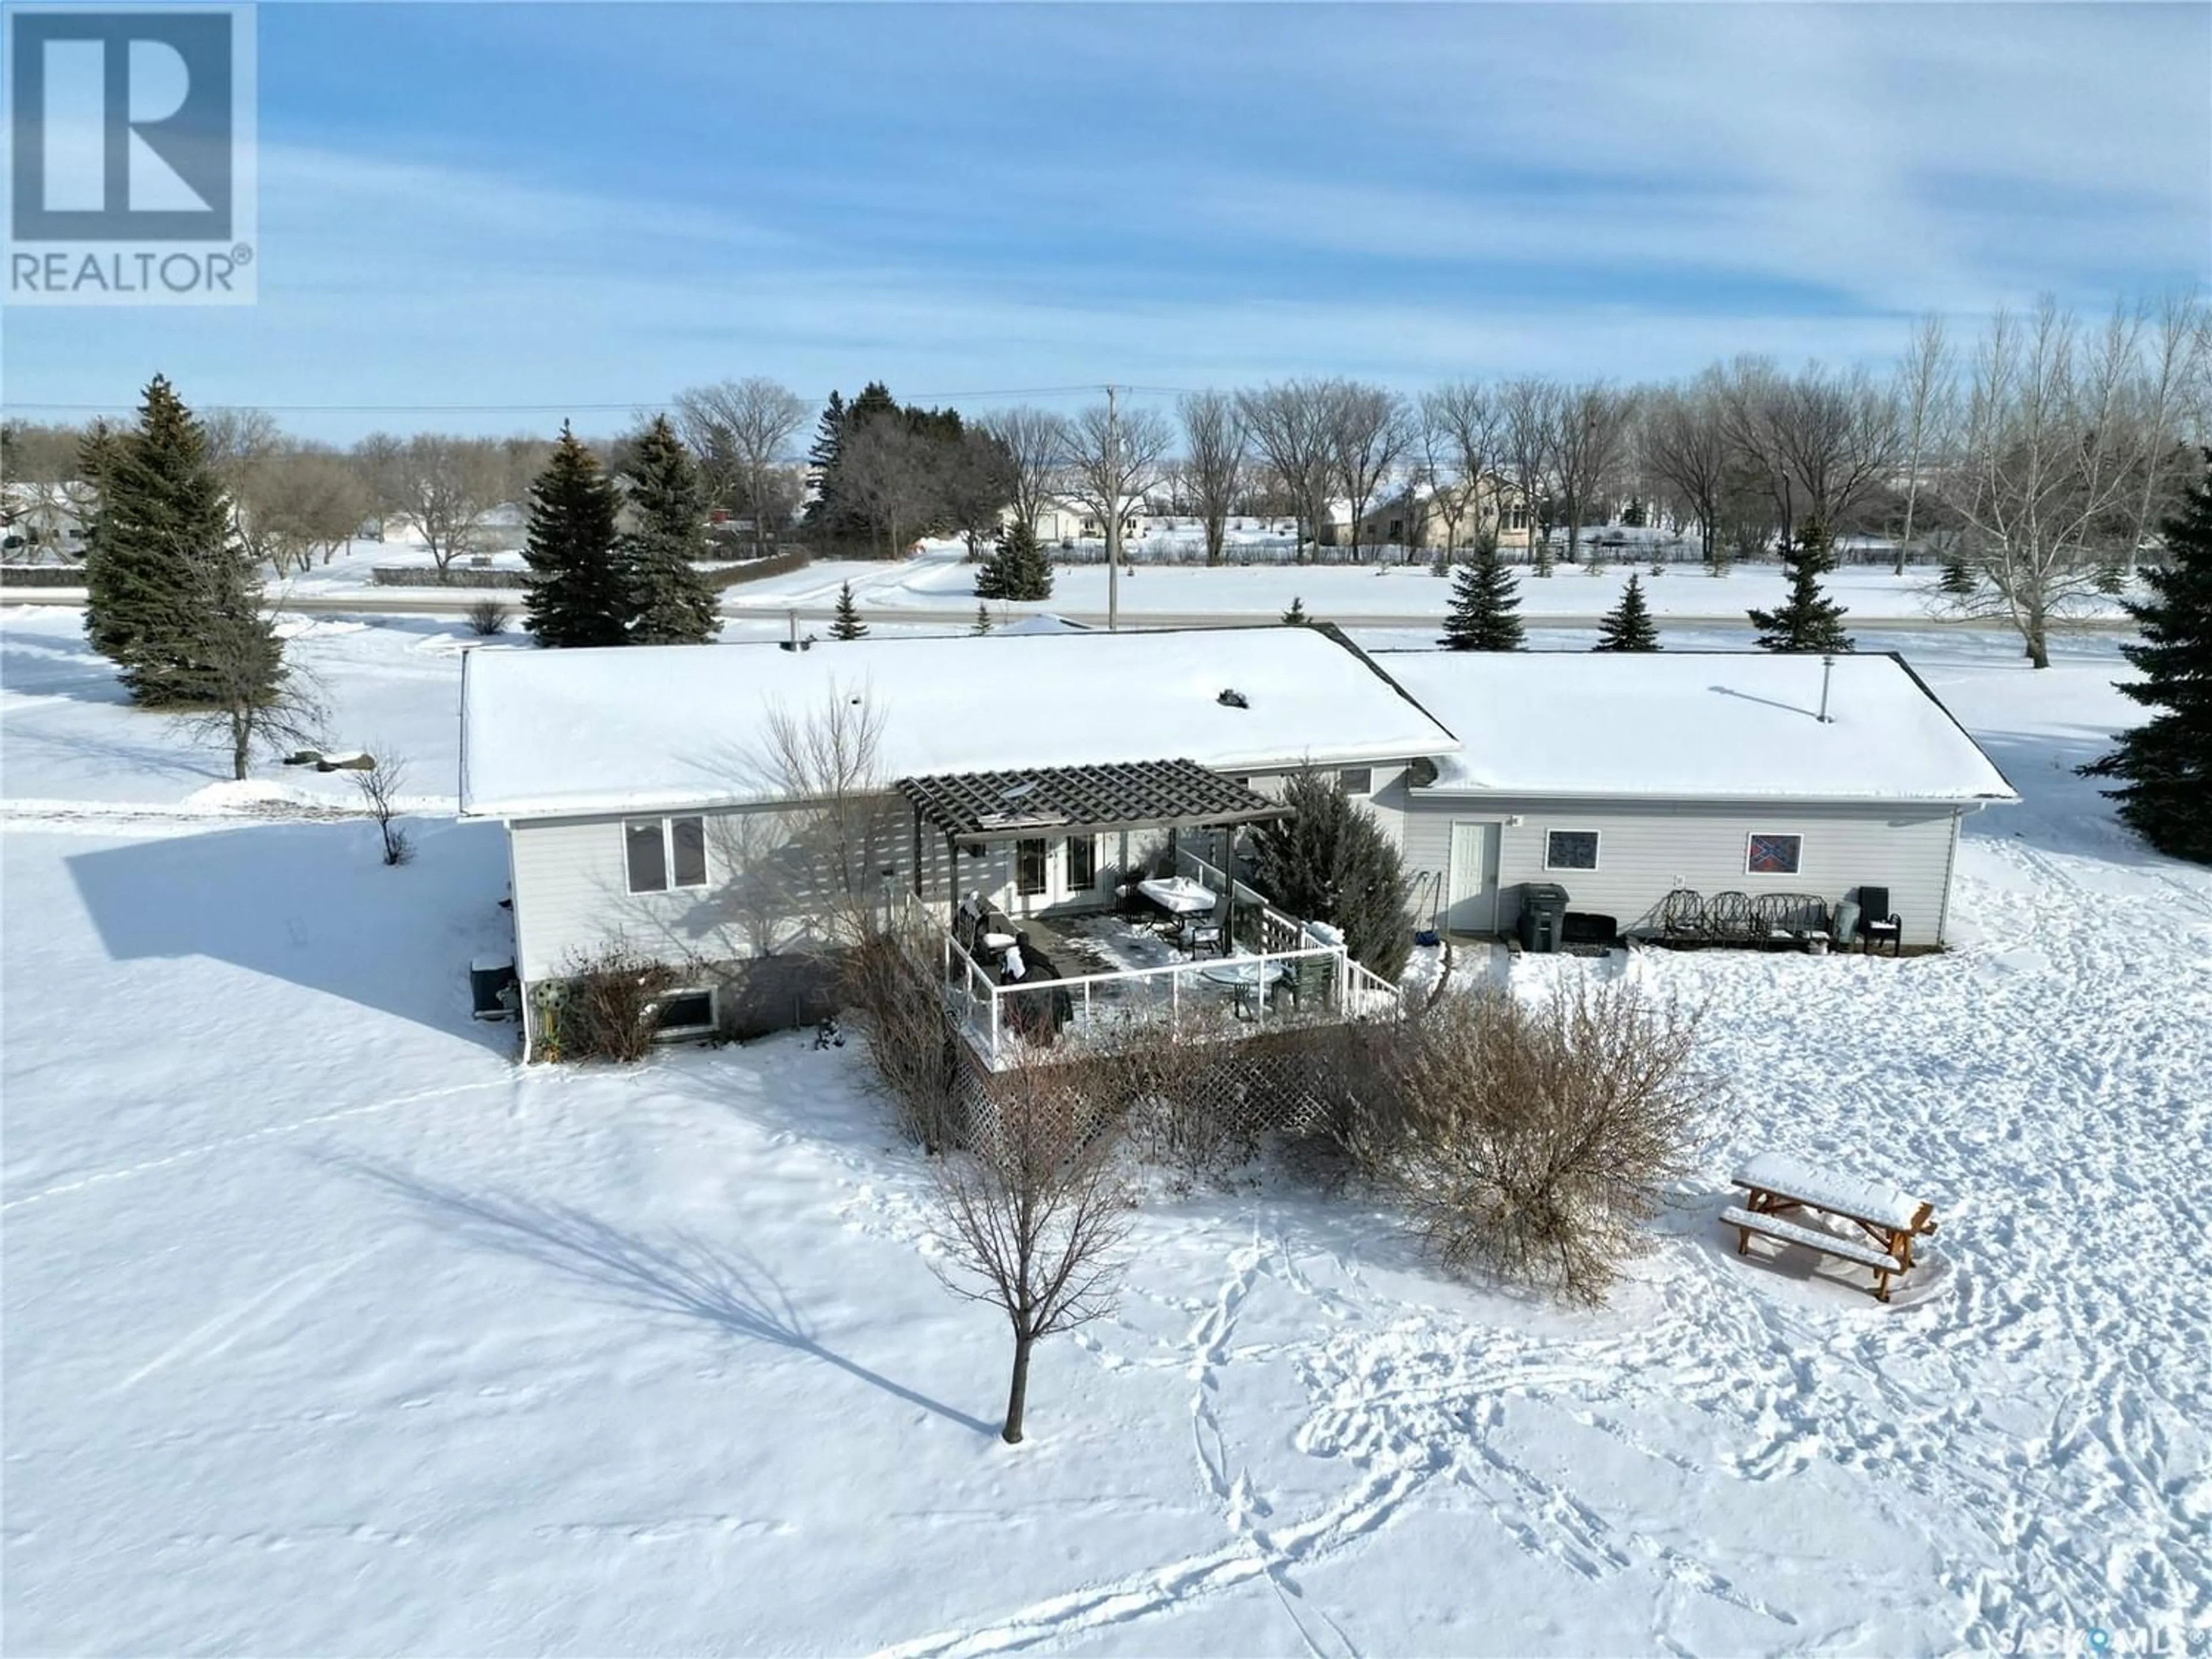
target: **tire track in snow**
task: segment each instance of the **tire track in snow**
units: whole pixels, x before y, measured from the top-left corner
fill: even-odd
[[[155,1172],[220,1152],[234,1150],[333,1122],[395,1110],[410,1106],[487,1089],[512,1087],[513,1078],[503,1078],[425,1091],[392,1099],[347,1107],[182,1149],[157,1158],[81,1176],[0,1203],[0,1213],[5,1213],[88,1188]]]
[[[310,1263],[284,1275],[254,1295],[193,1328],[121,1382],[108,1395],[112,1400],[150,1376],[179,1361],[200,1362],[218,1357],[271,1317],[292,1310],[385,1246],[380,1240],[334,1264]],[[279,1300],[283,1292],[303,1279],[309,1281],[295,1294]]]

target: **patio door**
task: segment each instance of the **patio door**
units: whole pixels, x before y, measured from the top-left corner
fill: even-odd
[[[1451,825],[1446,896],[1446,928],[1454,933],[1486,933],[1496,932],[1498,904],[1498,871],[1500,827],[1497,823],[1455,823]]]

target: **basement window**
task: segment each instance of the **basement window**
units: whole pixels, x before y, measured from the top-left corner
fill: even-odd
[[[706,850],[702,817],[685,816],[674,817],[626,820],[623,825],[628,886],[631,894],[704,887],[707,884]]]
[[[655,1036],[665,1037],[708,1033],[715,1030],[714,994],[711,988],[684,988],[666,994],[655,1003]]]

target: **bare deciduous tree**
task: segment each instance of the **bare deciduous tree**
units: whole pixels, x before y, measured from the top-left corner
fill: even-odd
[[[1301,551],[1309,541],[1317,546],[1322,524],[1326,521],[1334,468],[1328,413],[1332,382],[1300,380],[1237,392],[1237,406],[1257,449],[1271,466],[1293,504]]]
[[[412,858],[413,846],[406,830],[397,823],[399,793],[405,782],[408,768],[404,758],[380,740],[372,743],[369,765],[349,775],[366,810],[379,828],[384,863],[390,867],[404,864]]]
[[[1040,518],[1059,487],[1060,471],[1067,446],[1066,422],[1059,414],[1025,405],[984,416],[981,423],[1004,447],[1012,464],[1012,509],[1016,519],[1033,535]]]
[[[1701,558],[1709,568],[1715,564],[1717,540],[1729,477],[1729,457],[1717,374],[1710,371],[1687,388],[1665,386],[1645,400],[1638,432],[1644,466],[1667,488],[1683,513],[1699,525]]]
[[[1182,473],[1203,527],[1207,564],[1219,564],[1225,539],[1225,525],[1244,486],[1249,462],[1249,436],[1233,395],[1209,389],[1184,395],[1177,404],[1186,447]]]
[[[769,523],[775,503],[787,498],[773,484],[796,459],[793,446],[811,412],[804,399],[773,380],[756,376],[689,389],[676,398],[676,424],[698,459],[710,499],[726,505],[741,505],[752,520],[756,551],[770,551],[775,539]]]
[[[1335,383],[1327,401],[1328,441],[1334,483],[1342,489],[1350,505],[1350,558],[1358,563],[1361,547],[1362,521],[1382,484],[1413,444],[1417,429],[1406,401],[1398,394],[1379,386],[1349,381]]]
[[[1966,560],[1982,580],[1972,594],[1953,596],[1954,605],[1966,614],[2003,617],[2020,633],[2026,653],[2038,668],[2047,667],[2050,626],[2097,592],[2104,564],[2117,564],[2132,523],[2131,509],[2148,439],[2141,423],[2127,418],[2140,370],[2136,321],[2125,307],[2117,310],[2100,335],[2085,341],[2076,316],[2047,298],[2030,317],[2000,312],[1974,353],[1969,374],[1961,441],[1942,481],[1945,503],[1966,527]]]
[[[1477,382],[1457,382],[1437,388],[1423,398],[1421,408],[1425,455],[1433,477],[1438,483],[1437,514],[1444,522],[1448,552],[1461,546],[1459,526],[1470,514],[1478,535],[1487,523],[1503,524],[1503,505],[1497,489],[1497,475],[1504,464],[1505,422],[1500,400],[1486,386]]]
[[[887,902],[884,872],[903,865],[905,811],[884,769],[883,745],[887,713],[866,684],[832,681],[817,705],[797,708],[775,704],[765,711],[763,739],[758,751],[730,757],[731,770],[762,800],[792,803],[772,810],[718,815],[710,822],[720,866],[729,877],[715,900],[730,922],[746,932],[757,955],[787,949],[834,949],[856,945],[879,933]]]
[[[421,537],[438,568],[446,569],[457,554],[469,550],[488,513],[502,503],[517,498],[507,489],[506,467],[497,444],[445,434],[420,434],[409,440],[392,459],[390,517],[410,526]]]
[[[1129,1223],[1131,1191],[1121,1170],[1119,1129],[1104,1122],[1082,1087],[1082,1066],[1017,1066],[993,1079],[995,1110],[976,1129],[971,1151],[948,1153],[933,1164],[940,1279],[956,1293],[999,1308],[1010,1325],[1015,1349],[1002,1438],[1010,1444],[1022,1441],[1032,1349],[1037,1341],[1111,1312]]]
[[[1834,375],[1814,365],[1783,385],[1772,428],[1776,449],[1793,480],[1802,489],[1808,511],[1833,532],[1845,525],[1853,511],[1887,482],[1898,465],[1903,446],[1899,405],[1894,392],[1860,368]]]
[[[1547,504],[1553,494],[1553,434],[1560,419],[1565,394],[1555,383],[1536,377],[1523,377],[1505,383],[1499,390],[1504,453],[1528,512],[1533,543],[1539,535],[1548,548],[1549,525],[1546,519]]]
[[[2140,547],[2148,532],[2179,504],[2171,498],[2173,487],[2194,475],[2197,458],[2185,439],[2204,435],[2212,395],[2212,313],[2196,295],[2168,294],[2153,308],[2137,307],[2138,329],[2148,330],[2147,361],[2138,379],[2130,416],[2140,430],[2140,488],[2130,499],[2122,579],[2133,580]]]
[[[1901,527],[1893,562],[1893,574],[1903,576],[1915,532],[1924,468],[1931,453],[1942,454],[1948,449],[1949,418],[1952,413],[1953,366],[1945,324],[1942,317],[1932,313],[1920,321],[1899,369],[1897,395],[1903,418],[1904,505]]]
[[[1571,564],[1577,557],[1583,521],[1591,507],[1601,501],[1626,453],[1635,406],[1634,394],[1594,381],[1564,392],[1555,405],[1552,427],[1550,470],[1568,532],[1567,555]]]
[[[896,416],[881,416],[854,423],[846,435],[838,476],[844,497],[869,528],[870,544],[888,556],[896,556],[943,512],[939,469],[940,447]]]
[[[1097,515],[1104,526],[1109,573],[1109,628],[1118,627],[1118,588],[1122,514],[1138,506],[1164,476],[1174,443],[1173,426],[1159,411],[1146,409],[1122,410],[1112,403],[1088,407],[1068,422],[1062,465],[1068,496]]]

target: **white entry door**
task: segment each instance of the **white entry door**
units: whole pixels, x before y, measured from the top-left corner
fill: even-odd
[[[1493,823],[1455,823],[1451,826],[1447,884],[1447,928],[1453,933],[1490,933],[1495,931],[1497,919],[1499,826]]]

